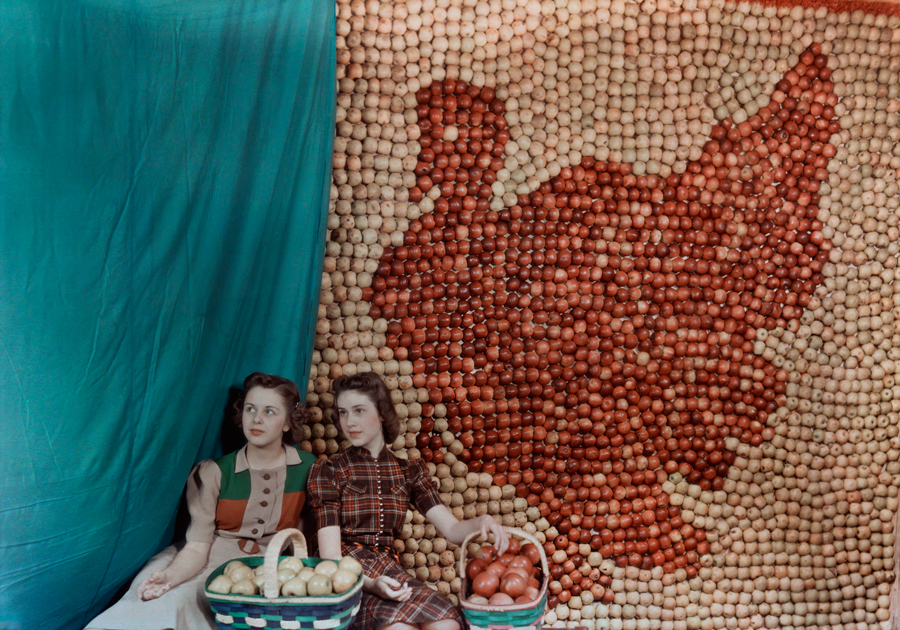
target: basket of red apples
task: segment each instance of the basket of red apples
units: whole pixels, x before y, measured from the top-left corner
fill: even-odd
[[[470,541],[476,536],[477,532],[467,537],[462,546],[460,562],[460,574],[463,578],[463,589],[460,603],[467,621],[473,630],[488,630],[500,627],[517,629],[541,626],[546,608],[549,570],[545,553],[542,546],[534,536],[517,528],[505,527],[510,543],[508,549],[501,555],[493,545],[485,544],[469,555]]]

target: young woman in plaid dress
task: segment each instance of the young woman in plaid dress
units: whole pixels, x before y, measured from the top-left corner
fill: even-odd
[[[343,434],[351,443],[351,448],[327,460],[317,461],[310,473],[307,494],[316,518],[320,557],[338,559],[343,555],[355,556],[364,567],[364,577],[362,606],[351,630],[459,630],[465,625],[459,609],[447,598],[408,574],[400,564],[392,545],[400,532],[410,502],[429,519],[448,541],[459,544],[472,532],[480,531],[483,539],[493,532],[500,553],[506,550],[508,539],[502,527],[488,515],[460,522],[443,503],[422,462],[401,460],[394,456],[387,447],[399,435],[399,425],[387,386],[380,377],[371,372],[337,378],[332,387],[336,403],[336,416]]]

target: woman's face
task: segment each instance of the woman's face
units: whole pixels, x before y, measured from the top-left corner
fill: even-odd
[[[281,444],[283,434],[291,429],[288,420],[288,410],[283,398],[276,390],[259,387],[254,387],[246,394],[242,414],[242,426],[244,434],[250,444],[261,449],[271,448]]]
[[[337,412],[343,434],[354,446],[367,449],[376,458],[385,444],[382,428],[383,421],[373,401],[366,394],[352,390],[343,392],[337,396]]]

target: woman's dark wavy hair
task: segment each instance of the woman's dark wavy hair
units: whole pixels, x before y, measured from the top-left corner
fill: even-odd
[[[282,434],[283,443],[291,445],[296,443],[300,428],[306,424],[308,419],[307,409],[305,405],[301,403],[300,394],[298,389],[294,382],[282,377],[258,372],[254,372],[245,378],[242,391],[234,403],[234,412],[233,421],[240,428],[242,424],[242,416],[245,399],[248,392],[255,387],[274,390],[280,395],[288,412],[288,423],[291,430]]]
[[[400,432],[400,422],[397,418],[390,391],[381,377],[373,372],[364,372],[353,375],[342,375],[333,381],[331,389],[336,402],[338,396],[342,393],[350,391],[356,391],[365,395],[372,401],[382,420],[383,433],[388,447],[396,440]],[[340,425],[336,407],[332,412],[332,421],[339,427]]]

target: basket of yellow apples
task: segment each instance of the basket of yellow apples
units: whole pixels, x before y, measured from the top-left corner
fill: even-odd
[[[264,556],[254,556],[232,560],[218,567],[206,580],[205,591],[220,629],[273,628],[290,628],[298,630],[343,630],[349,626],[359,609],[363,584],[362,567],[356,559],[347,556],[338,561],[308,557],[306,541],[301,532],[295,529],[284,529],[274,535]],[[280,556],[281,552],[289,541],[293,542],[293,556]]]

